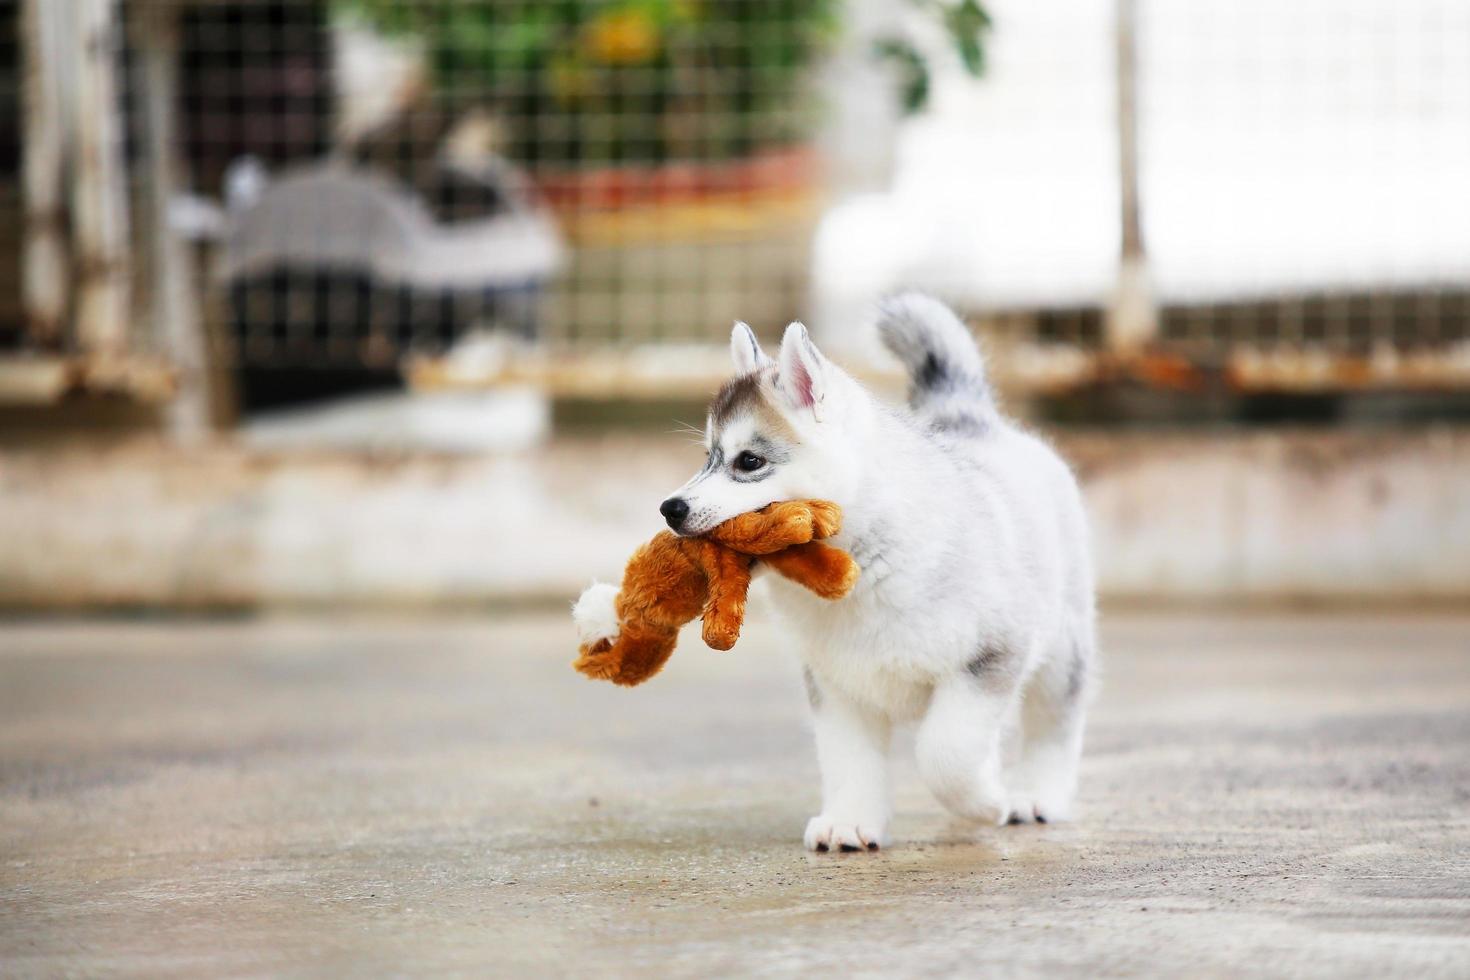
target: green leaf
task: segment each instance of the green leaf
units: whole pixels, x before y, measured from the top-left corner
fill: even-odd
[[[977,0],[961,0],[944,11],[944,22],[964,66],[972,77],[981,77],[985,69],[983,41],[985,34],[991,26],[991,20]]]
[[[874,54],[879,60],[895,64],[900,74],[900,85],[902,105],[906,113],[912,114],[921,110],[927,102],[930,88],[930,78],[927,62],[914,46],[906,39],[893,37],[876,40],[873,49]]]

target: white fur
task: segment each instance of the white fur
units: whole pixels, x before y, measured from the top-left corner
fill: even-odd
[[[769,359],[763,354],[757,339],[748,324],[737,320],[732,331],[731,342],[731,354],[738,374],[744,374],[753,372],[769,363]]]
[[[692,506],[684,533],[699,534],[727,518],[779,499],[823,498],[842,505],[845,527],[833,543],[852,552],[863,570],[852,595],[832,603],[774,576],[767,578],[793,644],[818,693],[812,715],[822,776],[822,810],[805,829],[808,848],[835,849],[887,843],[890,807],[886,768],[889,738],[896,723],[915,723],[918,771],[942,804],[959,815],[989,824],[1066,818],[1074,796],[1087,689],[1095,650],[1093,581],[1086,523],[1076,482],[1067,466],[1044,442],[998,414],[983,381],[980,357],[955,350],[957,319],[938,303],[915,301],[889,308],[913,319],[888,326],[953,358],[967,387],[944,388],[927,401],[916,394],[917,412],[887,408],[818,352],[800,324],[789,327],[775,363],[748,351],[754,337],[736,327],[736,368],[760,370],[765,403],[779,412],[789,432],[772,434],[760,411],[743,412],[707,428],[717,462],[675,492]],[[758,438],[777,443],[783,459],[756,483],[732,469],[731,460]],[[933,430],[968,399],[977,425],[967,432]],[[999,650],[983,667],[976,657]]]
[[[619,589],[611,584],[596,582],[585,590],[572,607],[572,617],[581,644],[590,644],[602,640],[615,641],[620,631],[615,604]]]

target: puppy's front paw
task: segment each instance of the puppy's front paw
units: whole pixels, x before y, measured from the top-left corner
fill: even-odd
[[[822,814],[809,819],[803,840],[808,850],[823,852],[833,851],[852,852],[864,850],[875,851],[889,842],[886,827],[881,820],[848,819],[840,816],[835,817]]]

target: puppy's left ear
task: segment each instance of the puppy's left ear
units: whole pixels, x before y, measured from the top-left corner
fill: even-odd
[[[817,421],[822,421],[824,399],[830,388],[832,367],[812,342],[805,326],[794,321],[786,330],[778,356],[778,386],[793,408],[811,410]]]
[[[770,361],[761,348],[753,331],[746,323],[737,321],[732,330],[730,345],[732,358],[737,373],[743,375],[751,373],[767,365]]]

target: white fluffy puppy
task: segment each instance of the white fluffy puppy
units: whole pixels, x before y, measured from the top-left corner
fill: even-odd
[[[730,517],[781,499],[830,498],[843,507],[844,529],[831,543],[848,550],[863,568],[855,591],[841,602],[827,602],[773,575],[770,587],[803,662],[822,775],[822,809],[806,826],[805,844],[816,851],[875,849],[889,840],[888,746],[895,724],[916,722],[918,771],[942,805],[962,817],[995,824],[1063,819],[1069,814],[1076,786],[1088,690],[1096,652],[1093,578],[1085,517],[1074,475],[1050,447],[1000,414],[985,379],[983,360],[966,328],[947,306],[913,293],[886,302],[880,321],[881,336],[911,374],[908,411],[885,406],[819,352],[800,323],[788,327],[776,360],[765,357],[749,327],[738,323],[731,338],[737,374],[715,397],[708,416],[706,466],[660,505],[667,522],[678,534],[699,535]],[[578,605],[578,619],[590,630],[608,596],[589,593]]]

